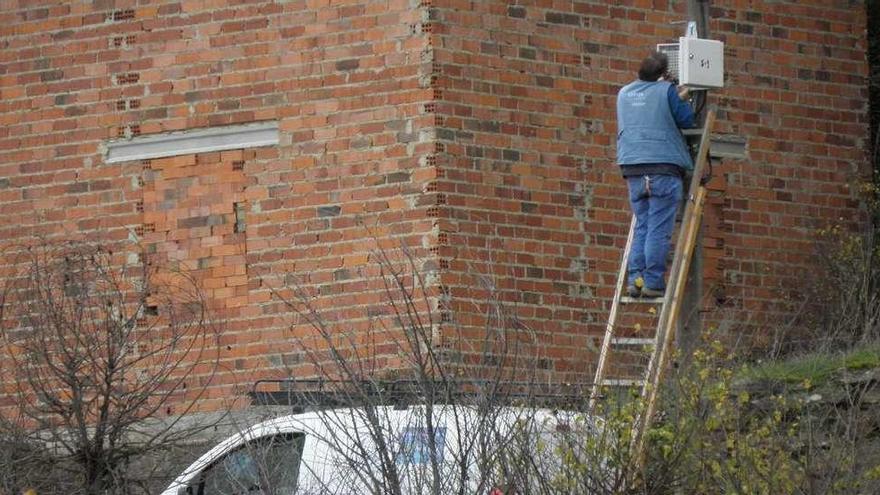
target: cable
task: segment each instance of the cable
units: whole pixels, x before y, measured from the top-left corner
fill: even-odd
[[[705,107],[705,106],[707,102],[707,92],[705,92],[701,91],[700,96],[703,96],[700,98],[698,98],[698,106],[696,110],[695,111],[695,115],[700,115]]]
[[[702,176],[700,180],[700,184],[704,186],[712,179],[713,175],[713,168],[711,156],[707,156],[707,172]]]

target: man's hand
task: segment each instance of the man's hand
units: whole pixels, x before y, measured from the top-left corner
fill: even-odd
[[[689,88],[685,86],[679,86],[677,89],[678,94],[679,98],[683,101],[687,101],[687,100],[689,96]]]

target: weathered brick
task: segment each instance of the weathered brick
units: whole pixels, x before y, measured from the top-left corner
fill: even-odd
[[[45,82],[49,82],[59,80],[64,77],[64,71],[60,69],[53,70],[45,71],[39,74],[41,81]]]
[[[408,182],[411,178],[410,172],[406,171],[398,172],[388,174],[386,177],[388,183]]]
[[[341,206],[322,206],[317,208],[317,212],[319,217],[330,217],[339,215],[341,211]]]
[[[511,17],[522,18],[526,18],[526,9],[522,6],[518,6],[512,5],[508,7],[508,15]]]
[[[547,12],[545,15],[545,19],[548,23],[561,24],[567,24],[571,25],[580,26],[581,22],[581,18],[579,15],[562,13],[556,12]]]
[[[356,69],[360,66],[360,61],[357,59],[346,59],[348,60],[343,60],[336,63],[336,69],[342,71],[346,71]]]

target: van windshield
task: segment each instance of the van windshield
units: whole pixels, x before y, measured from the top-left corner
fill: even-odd
[[[304,433],[288,433],[258,438],[231,451],[204,470],[194,491],[191,486],[186,492],[197,495],[239,495],[244,494],[253,495],[287,493],[295,493],[305,438]]]

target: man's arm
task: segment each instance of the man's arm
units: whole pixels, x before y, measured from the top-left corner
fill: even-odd
[[[668,91],[668,99],[670,108],[675,121],[679,128],[691,128],[695,126],[695,117],[694,112],[690,105],[680,96],[677,87],[674,85],[670,85]]]

